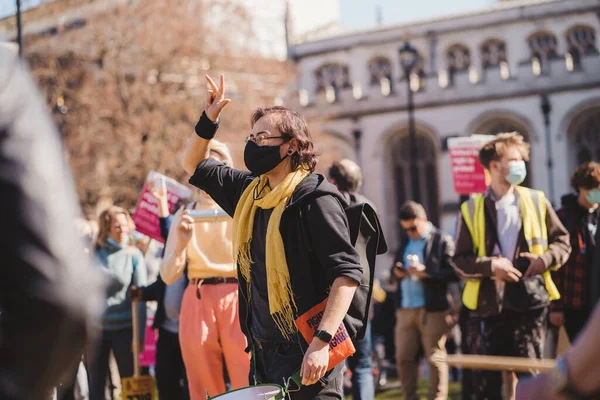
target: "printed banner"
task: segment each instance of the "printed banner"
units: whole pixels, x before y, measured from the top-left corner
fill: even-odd
[[[148,317],[146,323],[146,327],[144,349],[140,356],[140,366],[147,367],[156,365],[156,345],[158,337],[158,330],[154,330],[152,327],[154,321],[154,317]]]
[[[348,333],[343,323],[342,323],[334,335],[330,344],[329,353],[329,360],[328,371],[332,369],[337,365],[354,354],[356,350]],[[314,334],[317,330],[322,319],[327,302],[327,299],[317,305],[296,319],[296,324],[300,332],[303,336],[306,342],[310,344],[313,340]]]
[[[164,244],[164,240],[160,234],[160,230],[158,214],[158,204],[156,199],[152,196],[149,183],[152,182],[155,188],[162,188],[167,191],[169,208],[171,210],[174,204],[181,198],[187,198],[191,196],[191,189],[174,180],[152,170],[148,176],[144,185],[140,198],[137,203],[135,211],[132,217],[136,225],[136,231],[148,236]]]
[[[448,145],[455,193],[462,195],[467,195],[486,192],[488,184],[488,179],[485,171],[479,160],[479,152],[483,145],[494,138],[494,136],[488,135],[474,135],[467,137],[462,137],[452,138],[448,140]]]

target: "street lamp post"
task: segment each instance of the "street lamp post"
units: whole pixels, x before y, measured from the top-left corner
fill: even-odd
[[[543,94],[541,97],[541,108],[544,118],[545,132],[546,150],[548,173],[549,193],[549,197],[552,204],[555,199],[555,191],[554,184],[553,167],[552,144],[551,128],[550,123],[551,105],[547,94]]]
[[[16,9],[17,29],[17,35],[18,49],[19,55],[22,59],[23,55],[23,51],[22,32],[21,9],[21,2],[20,0],[16,0],[16,4],[17,10]]]
[[[420,186],[417,162],[418,158],[418,151],[416,135],[416,131],[414,117],[414,109],[413,92],[411,86],[411,74],[418,61],[418,54],[416,49],[407,41],[399,50],[400,62],[402,66],[407,85],[408,114],[409,120],[409,124],[410,160],[410,164],[412,188],[412,196],[414,201],[420,202]]]
[[[355,151],[358,165],[362,168],[361,144],[362,138],[362,131],[360,128],[356,128],[355,130],[354,128],[353,134],[355,141]]]

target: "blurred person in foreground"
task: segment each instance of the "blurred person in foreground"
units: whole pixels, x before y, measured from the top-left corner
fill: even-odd
[[[103,286],[101,276],[95,272],[79,238],[74,223],[80,214],[71,173],[65,161],[59,136],[33,83],[21,62],[9,51],[0,47],[0,219],[0,245],[3,257],[0,269],[0,398],[4,400],[36,400],[49,398],[51,388],[73,376],[86,345],[94,337],[93,320],[100,310]]]
[[[369,321],[367,325],[365,335],[362,340],[352,340],[356,349],[356,353],[347,360],[348,366],[352,373],[352,389],[353,399],[358,400],[370,400],[374,399],[375,391],[373,373],[371,324],[370,322],[372,314],[370,309]],[[334,163],[329,170],[329,179],[338,189],[350,204],[367,203],[373,206],[369,199],[358,193],[362,184],[362,172],[360,167],[353,161],[349,159],[343,159]]]
[[[516,400],[594,400],[600,399],[600,334],[600,305],[597,305],[586,325],[572,346],[563,357],[558,357],[556,367],[549,372],[518,383]]]
[[[248,385],[249,381],[250,360],[245,350],[248,345],[246,338],[241,330],[238,309],[239,298],[237,274],[232,249],[232,222],[230,218],[224,221],[194,221],[189,214],[191,210],[220,210],[219,206],[205,193],[201,193],[198,200],[177,211],[173,220],[173,229],[166,243],[165,256],[161,265],[161,276],[169,288],[180,285],[181,278],[190,282],[184,286],[179,328],[179,339],[184,362],[186,367],[191,399],[205,399],[207,390],[210,396],[216,396],[226,391],[223,360],[233,389],[238,389]],[[210,159],[231,167],[233,163],[228,146],[215,140],[210,143]]]
[[[517,132],[499,134],[480,149],[479,161],[491,175],[491,183],[485,194],[476,195],[462,205],[458,228],[454,261],[460,276],[466,280],[462,298],[470,313],[466,327],[466,338],[469,354],[541,358],[545,340],[548,309],[551,300],[558,299],[560,295],[550,276],[550,271],[561,267],[570,256],[569,236],[543,192],[519,186],[524,181],[527,172],[525,163],[529,158],[530,147]],[[475,399],[498,399],[514,397],[515,374],[473,370],[471,374]],[[518,377],[527,377],[523,372]]]
[[[448,284],[458,280],[453,267],[454,243],[450,236],[442,233],[428,220],[426,212],[422,205],[413,201],[407,201],[399,210],[400,225],[404,231],[392,270],[390,278],[399,282],[397,296],[395,338],[397,370],[406,400],[418,400],[417,392],[419,372],[420,349],[423,348],[429,367],[430,376],[428,400],[442,400],[448,397],[448,366],[443,360],[446,356],[446,338],[450,327],[449,320]]]
[[[597,299],[592,293],[600,291],[600,280],[594,278],[594,270],[600,270],[600,265],[594,265],[594,256],[598,251],[595,237],[600,219],[600,164],[593,162],[588,162],[579,166],[573,174],[571,184],[577,193],[563,196],[562,201],[563,207],[556,213],[569,232],[571,246],[573,250],[566,264],[552,275],[562,297],[551,304],[550,323],[557,327],[564,325],[570,341],[573,342],[583,328],[595,306]]]
[[[90,385],[90,400],[104,400],[107,374],[109,367],[109,357],[112,350],[116,361],[121,379],[134,376],[133,351],[133,340],[132,301],[129,291],[131,286],[144,286],[147,282],[147,273],[143,255],[139,249],[130,244],[132,231],[136,227],[127,210],[116,206],[112,206],[100,214],[99,221],[99,230],[94,250],[94,255],[101,271],[105,274],[110,283],[106,294],[105,307],[101,323],[102,329],[101,336],[88,357],[88,369]],[[141,302],[137,304],[138,310],[139,341],[140,353],[143,349],[146,317],[146,305]]]

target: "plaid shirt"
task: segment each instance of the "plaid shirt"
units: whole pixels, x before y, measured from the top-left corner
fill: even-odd
[[[552,302],[551,307],[551,311],[562,311],[566,308],[571,309],[579,309],[588,305],[587,282],[589,278],[589,273],[585,266],[586,260],[586,252],[588,245],[586,238],[590,236],[586,234],[587,227],[582,218],[582,214],[577,203],[572,205],[566,205],[556,212],[558,216],[569,232],[572,251],[570,257],[565,265],[557,271],[553,272],[552,277],[561,295],[559,300]]]

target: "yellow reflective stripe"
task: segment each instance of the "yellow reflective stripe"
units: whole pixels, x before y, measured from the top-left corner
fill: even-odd
[[[551,272],[547,269],[543,274],[546,289],[548,292],[550,301],[552,301],[560,299],[561,297],[560,293],[558,289],[553,281],[551,276]]]
[[[542,238],[545,242],[545,247],[548,248],[548,231],[546,222],[547,210],[546,199],[544,193],[538,190],[539,202],[540,218],[540,222],[542,233]]]
[[[478,305],[478,298],[480,287],[481,282],[478,280],[467,280],[465,284],[462,295],[462,300],[464,305],[470,310],[476,310]]]
[[[521,187],[517,188],[520,195],[523,218],[523,223],[524,235],[528,243],[530,253],[541,256],[548,250],[548,236],[546,220],[546,200],[543,192]],[[543,275],[545,286],[551,301],[560,299],[560,294],[551,277],[550,271],[545,271]]]
[[[474,219],[475,225],[474,224],[477,240],[478,257],[486,257],[485,230],[485,214],[484,210],[485,204],[485,200],[483,195],[480,195],[475,198],[475,217]]]
[[[477,249],[474,236],[473,218],[474,210],[473,200],[468,200],[470,201],[464,202],[461,206],[461,212],[465,223],[470,233],[473,240],[473,246],[475,251]]]
[[[477,195],[472,199],[462,204],[461,211],[465,224],[469,230],[472,239],[474,252],[480,257],[486,257],[485,240],[485,236],[484,201],[483,195]],[[468,309],[473,310],[477,309],[480,284],[480,280],[467,280],[463,289],[462,298],[463,303]]]

